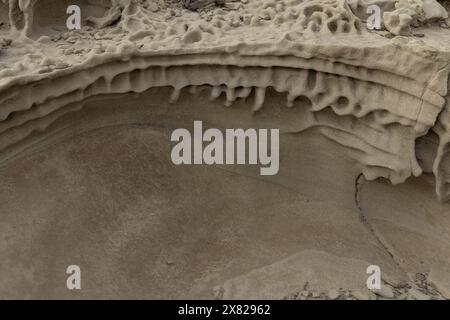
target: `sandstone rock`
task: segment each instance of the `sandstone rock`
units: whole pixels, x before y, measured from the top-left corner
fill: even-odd
[[[392,287],[388,285],[384,284],[381,287],[381,289],[373,290],[374,293],[379,296],[383,298],[390,299],[394,298],[394,293]]]
[[[416,20],[422,23],[438,20],[443,20],[448,18],[448,12],[435,0],[401,0],[395,4],[396,10],[389,12],[383,12],[383,22],[387,30],[397,35],[409,35],[411,25],[416,24]]]
[[[392,12],[384,12],[383,17],[384,24],[387,30],[392,33],[396,35],[410,35],[411,31],[410,25],[413,20],[413,17],[407,13],[399,12],[396,11]]]
[[[104,28],[111,25],[119,20],[121,16],[121,9],[118,7],[112,7],[107,14],[102,17],[99,18],[95,17],[87,17],[86,21],[92,24],[97,28]]]
[[[430,272],[428,279],[433,286],[447,299],[450,299],[450,271],[448,267],[449,266],[439,265],[433,265]]]
[[[93,27],[67,32],[64,22],[48,17],[47,6],[64,18],[63,0],[37,1],[34,7],[14,5],[11,18],[4,15],[4,4],[0,9],[0,17],[11,22],[0,29],[0,43],[0,233],[0,298],[23,297],[71,297],[62,285],[66,262],[78,259],[91,269],[87,273],[99,286],[80,292],[80,297],[109,298],[193,298],[283,298],[305,286],[305,292],[292,298],[321,298],[329,288],[343,288],[328,293],[331,299],[376,298],[364,291],[368,264],[379,264],[383,274],[392,274],[391,286],[381,290],[377,297],[390,299],[407,288],[399,286],[408,273],[417,274],[448,253],[448,205],[436,201],[450,199],[450,113],[448,89],[450,51],[447,30],[426,23],[446,17],[438,6],[415,1],[394,7],[395,1],[357,1],[355,9],[343,0],[266,1],[262,0],[230,1],[221,7],[218,1],[185,1],[191,11],[183,9],[179,1],[106,1],[104,8],[88,6],[82,9]],[[274,128],[280,130],[281,173],[273,177],[260,177],[251,166],[173,166],[170,157],[170,134],[173,128],[188,127],[198,118],[216,128]],[[387,28],[392,32],[368,32],[363,24],[369,2],[385,6]],[[433,284],[445,293],[445,274],[433,271]],[[412,27],[420,27],[421,40],[409,35]],[[170,262],[161,258],[161,253],[170,253]]]
[[[224,4],[225,0],[181,0],[182,3],[184,7],[189,8],[187,9],[195,10],[209,6],[214,5]]]
[[[421,6],[419,10],[418,19],[419,21],[424,22],[436,20],[446,19],[449,18],[448,13],[445,9],[438,1],[434,0],[422,0],[422,2]]]
[[[329,290],[328,292],[328,296],[330,299],[335,300],[339,298],[340,294],[338,290],[336,290],[332,289],[334,290]]]
[[[429,300],[430,298],[431,297],[423,293],[416,289],[412,288],[408,290],[408,295],[416,300]]]
[[[358,290],[353,292],[352,291],[352,295],[359,300],[376,300],[376,295],[368,290]]]

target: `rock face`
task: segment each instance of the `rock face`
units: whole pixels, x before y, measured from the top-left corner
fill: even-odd
[[[36,43],[42,52],[51,50],[53,56],[47,57],[35,55],[27,62],[17,61],[3,71],[0,115],[2,131],[15,128],[17,133],[12,137],[4,137],[0,145],[3,149],[19,142],[31,133],[22,124],[29,125],[31,120],[44,121],[49,114],[70,103],[78,103],[94,95],[146,90],[153,87],[168,86],[174,88],[173,101],[186,86],[207,86],[213,99],[225,91],[229,106],[237,99],[255,96],[253,110],[258,111],[263,106],[266,88],[272,87],[285,94],[288,106],[293,106],[296,101],[301,101],[317,114],[332,112],[337,119],[318,124],[314,119],[308,125],[328,128],[323,132],[345,147],[349,146],[349,138],[357,140],[348,151],[361,162],[364,175],[370,180],[383,176],[396,184],[423,173],[416,156],[416,140],[434,127],[446,105],[447,60],[445,52],[436,51],[414,39],[407,40],[404,44],[370,35],[345,2],[338,0],[325,4],[315,1],[305,1],[291,7],[284,3],[240,3],[237,9],[219,12],[216,8],[200,13],[185,13],[177,18],[162,13],[167,10],[182,10],[158,2],[158,12],[147,2],[116,1],[105,18],[92,18],[98,27],[106,27],[116,20],[117,28],[128,34],[108,31],[97,34],[92,28],[61,35],[61,42]],[[194,66],[187,62],[200,45],[205,62]],[[437,173],[439,198],[447,198],[445,176]],[[238,35],[249,33],[240,45],[230,45]],[[374,42],[370,52],[359,44],[361,40]],[[266,34],[273,34],[274,41],[264,47]],[[169,62],[161,63],[161,52],[172,57]],[[439,154],[434,168],[438,168],[444,156]],[[44,78],[47,85],[38,87],[34,84]],[[115,57],[126,59],[126,63],[118,64]],[[214,48],[226,46],[226,53]],[[152,78],[147,80],[149,74],[161,76]],[[186,29],[179,30],[183,20]],[[274,23],[279,27],[272,31]],[[238,65],[230,61],[238,59]],[[76,80],[81,76],[87,80]],[[26,8],[33,8],[30,2]],[[258,61],[272,61],[262,64]],[[236,80],[232,74],[239,74]],[[320,39],[328,39],[322,44]]]
[[[387,29],[394,34],[399,35],[407,35],[411,33],[410,25],[414,22],[427,23],[427,22],[440,20],[448,18],[448,14],[444,7],[434,0],[400,0],[395,4],[396,10],[383,13],[384,23]]]
[[[435,21],[441,21],[448,18],[448,12],[437,0],[401,0],[397,1],[385,0],[349,0],[348,2],[353,12],[360,18],[364,20],[367,18],[367,7],[374,5],[378,6],[381,10],[383,18],[383,27],[394,35],[410,35],[412,26],[416,27],[420,25]],[[444,3],[445,5],[445,1],[440,1]]]
[[[0,212],[17,212],[23,219],[32,208],[20,195],[30,192],[45,204],[36,209],[34,219],[41,222],[50,206],[57,213],[71,211],[70,218],[95,216],[95,224],[101,224],[101,214],[126,212],[127,219],[118,222],[142,237],[146,227],[173,250],[172,254],[187,262],[171,240],[150,222],[143,227],[132,218],[151,219],[142,212],[151,212],[153,222],[168,232],[176,227],[181,207],[171,202],[170,181],[183,199],[208,198],[182,186],[190,181],[181,170],[173,176],[161,156],[168,146],[157,142],[168,133],[159,129],[189,125],[194,119],[203,119],[213,126],[279,128],[288,143],[285,164],[289,171],[275,180],[223,184],[215,190],[227,190],[221,205],[208,204],[209,211],[236,214],[228,227],[221,228],[219,216],[211,225],[194,203],[182,203],[197,220],[227,237],[230,247],[214,240],[213,251],[230,250],[235,258],[231,280],[200,262],[190,270],[172,268],[175,279],[179,274],[203,273],[202,285],[210,286],[204,268],[213,274],[215,284],[226,284],[218,292],[229,297],[238,296],[257,284],[263,270],[251,272],[266,264],[276,279],[284,279],[276,270],[294,270],[305,261],[304,256],[312,256],[310,271],[325,261],[334,261],[357,271],[376,259],[399,281],[407,273],[426,272],[414,263],[426,250],[410,258],[411,263],[401,267],[376,251],[387,246],[360,245],[353,253],[358,258],[343,258],[338,245],[330,255],[321,253],[330,245],[326,237],[318,240],[292,239],[293,245],[276,255],[258,260],[259,267],[242,258],[236,248],[239,238],[234,232],[247,233],[249,229],[232,230],[234,223],[239,224],[239,209],[232,206],[235,201],[255,217],[261,200],[283,217],[273,239],[281,237],[290,220],[302,225],[295,212],[302,212],[314,227],[309,236],[327,230],[336,236],[331,243],[346,235],[344,225],[328,230],[336,219],[327,215],[335,210],[345,224],[360,223],[351,215],[361,213],[364,205],[353,208],[355,198],[359,204],[358,188],[353,190],[358,175],[386,189],[376,189],[372,195],[390,196],[382,191],[393,187],[379,183],[379,179],[406,185],[397,187],[427,202],[427,212],[434,214],[445,212],[448,207],[428,198],[429,175],[434,174],[437,196],[442,201],[450,200],[450,114],[448,102],[448,87],[450,50],[448,29],[431,24],[449,17],[446,10],[436,1],[353,1],[335,0],[283,1],[263,0],[227,1],[196,1],[116,0],[106,3],[95,1],[80,2],[86,24],[81,30],[66,31],[65,26],[44,18],[43,4],[51,5],[52,1],[8,1],[8,26],[0,27],[0,167],[11,169],[17,163],[38,188],[31,192],[25,181],[6,170],[0,172],[1,181],[9,181],[3,187]],[[125,154],[113,146],[107,156],[98,151],[104,144],[114,144],[107,128],[118,126],[151,126],[158,129],[147,135],[133,129],[115,132],[123,148],[130,142],[138,151],[127,148]],[[370,4],[379,4],[384,10],[384,26],[392,35],[388,37],[367,30],[363,21]],[[428,241],[440,226],[428,224],[434,216],[407,227]],[[356,226],[351,230],[366,240],[390,238],[392,230],[380,223],[381,236]],[[118,244],[137,241],[124,232],[119,232],[116,239],[98,238],[110,242],[112,251],[127,250]],[[401,230],[409,215],[392,200],[384,210],[399,212],[399,218],[391,223]],[[85,186],[78,176],[89,177],[88,159],[97,165],[99,186],[92,180]],[[317,288],[337,298],[347,294],[336,290],[343,284],[338,281],[330,288],[317,281]],[[155,167],[144,167],[153,174],[138,178],[144,174],[132,158],[154,159]],[[189,172],[197,178],[195,185],[210,185],[216,180],[200,170]],[[99,142],[95,148],[79,137],[96,129],[105,131],[91,139]],[[16,245],[27,239],[20,234],[16,237],[7,222],[1,226]],[[269,238],[255,233],[253,238],[264,250],[271,251]],[[348,273],[345,278],[361,296],[360,279]],[[159,260],[151,266],[163,275],[170,264]],[[427,250],[437,250],[444,255],[449,246],[443,241],[436,248],[427,242]],[[241,186],[262,192],[249,192],[248,199],[236,192]],[[204,287],[195,287],[183,292],[206,296]],[[395,250],[406,256],[413,250],[404,243]],[[384,212],[377,211],[375,198],[370,198],[373,215],[378,218]],[[107,179],[120,171],[118,189]],[[12,269],[16,264],[29,265],[29,260],[12,260],[7,263]],[[329,270],[325,268],[314,276],[329,279]],[[132,181],[124,177],[128,167],[136,173]],[[53,168],[61,174],[56,179],[44,173]],[[267,286],[282,295],[277,280]],[[399,297],[401,290],[387,289],[390,297]],[[258,223],[274,218],[269,209]],[[8,248],[0,246],[0,255],[13,255]],[[155,155],[145,139],[150,139],[159,152]],[[280,201],[276,197],[285,189],[292,190]],[[120,254],[104,257],[119,264]],[[449,232],[446,218],[442,218],[443,234]],[[113,206],[104,201],[102,197],[118,199]],[[238,169],[229,174],[254,176]],[[299,282],[309,280],[306,272],[297,277]],[[18,289],[3,292],[4,297],[17,294]],[[303,253],[297,254],[293,249],[304,243]],[[177,288],[196,281],[188,279],[186,283],[177,283]],[[132,186],[139,189],[138,196],[132,196]],[[164,287],[164,279],[158,277],[157,286]],[[411,36],[412,28],[424,37]],[[406,195],[403,206],[411,209]],[[223,263],[222,257],[217,256],[214,263]],[[109,232],[115,232],[115,225],[108,225]],[[164,290],[164,297],[176,295]],[[332,178],[338,171],[342,180]],[[67,147],[58,147],[67,138]],[[234,181],[225,174],[223,181]],[[117,155],[117,163],[108,162]],[[16,287],[10,283],[0,287]],[[194,246],[187,251],[195,254]],[[31,171],[37,165],[40,172]]]

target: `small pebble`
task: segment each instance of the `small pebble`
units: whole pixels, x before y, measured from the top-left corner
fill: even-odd
[[[390,299],[394,298],[394,293],[391,287],[387,285],[383,285],[382,284],[381,289],[372,291],[377,295],[384,298]]]
[[[219,300],[223,298],[225,291],[223,287],[221,286],[215,286],[212,291],[213,291],[213,293],[214,299]]]
[[[308,291],[304,290],[301,292],[301,296],[306,297],[308,297],[310,293]]]
[[[355,298],[359,300],[375,300],[376,298],[376,296],[371,292],[366,290],[364,291],[355,291],[352,293]]]
[[[329,290],[328,295],[329,298],[333,300],[334,300],[338,299],[340,295],[339,291],[332,289],[333,290]]]
[[[150,4],[149,2],[148,8],[150,11],[155,12],[159,11],[159,8],[157,4],[153,2],[151,2]]]

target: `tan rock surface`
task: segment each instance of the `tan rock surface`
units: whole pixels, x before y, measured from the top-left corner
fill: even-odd
[[[0,2],[0,96],[0,259],[0,298],[270,298],[321,299],[386,298],[411,299],[448,297],[444,270],[449,270],[450,242],[450,206],[443,201],[450,199],[450,116],[448,98],[450,31],[445,23],[446,6],[433,1],[406,1],[272,0],[227,1],[188,11],[181,1],[75,1],[83,10],[83,29],[67,31],[65,21],[68,2],[47,0],[25,1]],[[280,174],[262,178],[254,167],[175,167],[170,160],[170,131],[181,127],[190,128],[196,119],[216,128],[280,128]],[[397,17],[404,22],[385,31],[370,32],[363,21],[369,4],[379,4],[387,16]],[[65,267],[77,261],[82,266],[86,284],[81,292],[69,292],[65,287]],[[366,267],[379,264],[383,274],[384,296],[366,291]]]

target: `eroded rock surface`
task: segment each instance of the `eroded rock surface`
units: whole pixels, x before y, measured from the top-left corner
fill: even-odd
[[[54,15],[66,16],[64,5],[57,1],[10,1],[2,5],[0,32],[0,162],[2,179],[1,224],[9,238],[9,246],[0,247],[1,255],[11,254],[10,247],[29,240],[14,235],[10,225],[16,211],[24,219],[31,208],[21,196],[33,193],[35,199],[45,199],[32,218],[42,222],[51,206],[55,218],[66,210],[64,203],[81,203],[90,197],[89,192],[65,197],[72,190],[94,189],[92,199],[74,210],[71,219],[106,213],[101,196],[126,193],[128,180],[122,180],[118,190],[109,189],[107,180],[114,170],[98,177],[105,184],[84,186],[82,181],[76,181],[78,173],[88,175],[89,169],[72,160],[79,153],[108,170],[108,161],[91,146],[73,136],[118,125],[133,126],[171,127],[209,117],[210,123],[224,128],[230,125],[246,127],[278,127],[289,141],[285,147],[301,158],[305,149],[316,156],[299,161],[287,156],[285,174],[275,181],[249,183],[244,179],[233,187],[245,186],[268,194],[290,188],[288,195],[266,212],[266,220],[281,211],[280,231],[293,219],[300,229],[307,228],[295,214],[299,214],[314,227],[310,237],[336,221],[333,211],[348,223],[330,231],[332,239],[318,237],[316,242],[306,238],[293,239],[284,252],[249,263],[236,248],[239,237],[233,234],[233,225],[215,230],[229,235],[230,249],[218,241],[214,250],[231,249],[235,265],[228,269],[200,263],[191,269],[176,269],[174,277],[200,271],[201,277],[178,282],[164,292],[165,261],[152,265],[157,275],[143,269],[146,281],[155,283],[161,294],[147,293],[153,297],[208,296],[206,287],[216,288],[225,297],[245,297],[267,270],[278,280],[308,256],[312,256],[310,268],[332,260],[353,271],[329,287],[319,281],[313,290],[319,298],[324,293],[337,298],[356,292],[356,296],[367,296],[360,280],[366,274],[350,275],[376,260],[392,275],[387,280],[394,296],[443,298],[447,289],[421,287],[406,279],[412,274],[428,275],[431,265],[424,268],[417,264],[418,259],[432,259],[424,252],[410,253],[414,237],[419,233],[427,244],[422,246],[446,256],[450,254],[448,242],[449,224],[442,225],[443,238],[433,244],[432,239],[438,225],[426,219],[405,227],[408,214],[392,202],[381,207],[387,215],[391,209],[399,219],[387,226],[376,218],[381,213],[372,202],[383,192],[378,190],[355,207],[354,184],[359,173],[377,187],[380,177],[411,191],[411,197],[422,195],[428,209],[448,216],[448,205],[431,199],[430,189],[435,188],[440,200],[450,200],[450,114],[448,102],[450,43],[446,6],[436,1],[253,0],[237,1],[164,1],[148,0],[78,1],[84,10],[82,30],[67,31],[63,21],[49,18],[44,6],[54,5]],[[177,224],[180,207],[168,207],[170,194],[164,181],[171,175],[161,159],[155,159],[163,167],[150,172],[161,177],[161,188],[151,184],[152,174],[142,181],[141,197],[118,199],[110,209],[116,215],[125,210],[129,219],[151,207],[151,212],[166,206],[171,220],[158,215],[154,221],[163,225],[162,231],[141,229],[134,221],[121,221],[124,227],[132,227],[131,236],[120,231],[117,239],[101,238],[113,252],[104,257],[127,277],[117,252],[128,249],[119,243],[130,241],[130,250],[137,248],[133,236],[142,237],[145,230],[165,240]],[[29,268],[28,251],[24,248],[23,256],[9,259],[2,274],[19,263],[28,273],[30,281],[46,278],[44,261],[35,269]],[[311,171],[318,164],[344,169],[341,178],[350,184],[338,192],[340,184],[321,192],[332,180],[333,170],[295,176],[291,172]],[[364,21],[370,4],[380,5],[384,12],[384,25],[388,31],[368,31]],[[278,289],[279,280],[265,284],[280,297],[301,297],[303,284],[292,283],[288,293]],[[139,155],[144,159],[152,154],[140,134],[156,139],[150,132],[130,134],[117,130],[118,139],[143,143],[147,151]],[[256,191],[238,202],[254,216],[258,211],[251,206],[262,199]],[[266,253],[272,250],[269,239],[254,234],[245,250],[251,250],[254,239]],[[151,104],[150,112],[130,106],[131,96],[142,105],[156,97],[163,109]],[[42,175],[32,170],[42,162],[64,173],[57,179],[40,167]],[[17,176],[27,171],[34,184],[43,184],[44,189],[33,191]],[[2,295],[11,296],[23,294],[14,283],[5,283]],[[329,246],[346,234],[348,225],[356,224],[341,248]],[[127,164],[139,174],[143,174],[130,159],[118,157],[118,170]],[[349,250],[356,233],[371,243]],[[357,218],[362,211],[374,229],[366,230]],[[230,186],[222,208],[238,197]],[[393,235],[402,230],[412,239],[408,245]],[[398,259],[385,252],[400,241]],[[57,189],[60,183],[68,189],[54,196],[43,191]],[[197,183],[211,183],[216,180],[206,173]],[[117,286],[126,285],[124,281],[106,289],[116,298]],[[147,193],[164,195],[163,200],[145,198]],[[210,227],[203,216],[197,216],[198,222],[206,228]],[[181,288],[194,279],[198,281],[198,287]],[[306,282],[310,274],[298,274],[298,282]],[[12,175],[9,170],[18,163],[23,168]],[[175,185],[186,177],[181,173],[172,179]],[[86,234],[85,249],[96,238]],[[209,109],[196,107],[202,101],[215,107]],[[201,208],[191,204],[189,212],[196,215]],[[45,150],[54,146],[54,155],[47,158]],[[199,194],[184,194],[179,185],[180,196],[194,198]],[[240,220],[237,207],[232,222],[238,224]],[[173,252],[186,261],[187,252]],[[428,182],[430,173],[434,175],[435,187]],[[129,258],[140,264],[139,256],[131,254]],[[107,139],[110,132],[91,139]],[[344,290],[339,289],[345,280],[350,285]],[[269,292],[262,286],[254,294]],[[49,296],[65,294],[55,289]],[[319,221],[312,218],[316,212],[321,212]],[[43,222],[41,231],[52,227]],[[445,259],[433,262],[446,266]],[[83,226],[83,221],[74,221],[77,227]],[[197,241],[205,241],[206,231]],[[96,263],[85,257],[87,265]],[[147,257],[159,256],[156,250]],[[98,255],[99,247],[89,253]],[[276,182],[279,187],[267,187]],[[372,222],[368,210],[375,216]]]

